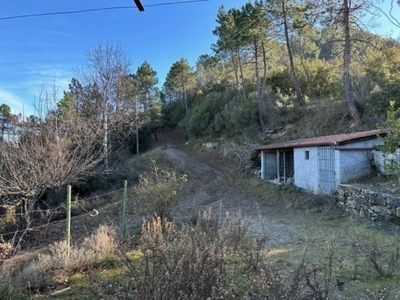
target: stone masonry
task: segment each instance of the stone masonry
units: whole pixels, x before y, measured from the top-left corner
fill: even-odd
[[[385,219],[400,218],[400,195],[395,195],[387,193],[384,193],[351,185],[341,184],[338,188],[338,205],[342,207],[347,211],[359,216],[375,221],[379,219]]]

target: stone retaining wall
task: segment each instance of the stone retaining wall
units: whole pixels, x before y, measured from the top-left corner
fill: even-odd
[[[393,195],[388,193],[383,193],[351,185],[341,184],[338,188],[338,205],[344,208],[345,210],[362,217],[368,218],[371,220],[375,221],[379,219],[383,219],[400,218],[400,196]]]

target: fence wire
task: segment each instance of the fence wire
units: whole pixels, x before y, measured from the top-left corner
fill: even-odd
[[[71,216],[71,220],[88,215],[91,217],[96,217],[99,213],[100,208],[103,210],[116,205],[119,203],[111,203],[96,209],[88,210],[78,201],[75,201],[70,204],[79,206],[83,209],[84,213],[75,216]],[[50,222],[36,226],[23,229],[19,229],[14,231],[6,232],[1,232],[0,236],[10,235],[14,235],[25,232],[33,231],[47,227],[50,225],[55,225],[62,222],[67,222],[66,218],[64,219],[58,220]],[[83,198],[80,200],[87,201],[96,199],[100,199],[110,195],[115,195],[122,191],[125,188],[119,188],[119,189],[101,194],[87,198]],[[62,210],[66,210],[65,204],[51,209],[34,210],[28,213],[30,214],[35,213],[45,213],[51,216],[51,212]],[[27,213],[13,213],[12,216],[25,216]],[[79,234],[79,236],[84,236],[84,234]],[[93,231],[89,232],[93,234]]]

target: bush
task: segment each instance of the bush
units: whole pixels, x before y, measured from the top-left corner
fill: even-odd
[[[224,221],[219,222],[219,218],[209,212],[198,214],[198,218],[195,226],[183,225],[180,229],[173,223],[159,217],[143,223],[139,249],[143,255],[135,261],[125,259],[131,281],[126,287],[126,293],[135,299],[215,299],[222,297],[230,291],[224,290],[227,285],[229,275],[226,269],[226,256],[232,247],[243,238],[247,227],[239,220],[234,221],[235,217],[228,214]]]
[[[385,116],[387,111],[390,106],[390,99],[400,99],[400,84],[397,82],[394,83],[386,84],[386,85],[373,91],[370,95],[367,103],[371,108],[371,110],[380,116]]]
[[[370,266],[380,277],[387,278],[391,278],[394,274],[399,272],[400,268],[400,249],[397,241],[391,242],[382,243],[374,240],[368,236],[360,234],[356,234],[352,241],[352,247],[355,255],[360,258],[365,260]]]
[[[92,235],[84,239],[83,243],[79,246],[70,246],[68,258],[68,248],[65,241],[55,243],[49,247],[49,252],[45,253],[39,254],[37,258],[26,265],[16,277],[16,281],[18,285],[35,291],[42,291],[47,289],[55,284],[64,282],[70,274],[77,272],[86,270],[98,263],[105,258],[114,254],[116,250],[116,230],[112,227],[101,225]]]
[[[175,171],[172,171],[161,169],[157,166],[155,160],[151,160],[152,164],[150,172],[147,171],[140,175],[138,185],[133,187],[138,197],[136,200],[137,207],[141,214],[148,215],[155,217],[160,217],[164,219],[168,218],[170,214],[172,206],[176,203],[175,197],[177,192],[187,180],[187,176],[185,174],[178,176]]]

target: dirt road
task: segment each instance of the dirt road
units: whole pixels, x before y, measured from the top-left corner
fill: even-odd
[[[209,151],[199,152],[193,152],[187,147],[179,136],[175,137],[167,134],[158,145],[157,149],[182,164],[188,175],[189,181],[178,195],[179,199],[179,205],[173,212],[174,218],[179,221],[186,221],[199,211],[211,209],[224,215],[226,212],[233,213],[241,212],[242,216],[249,222],[251,231],[256,234],[262,232],[268,236],[267,248],[272,248],[302,243],[307,240],[326,240],[330,234],[334,234],[334,230],[329,230],[329,226],[321,226],[322,221],[326,225],[326,214],[310,217],[310,213],[287,207],[281,203],[268,203],[268,195],[261,197],[253,195],[236,184],[234,178],[227,171],[226,161],[213,155]]]

